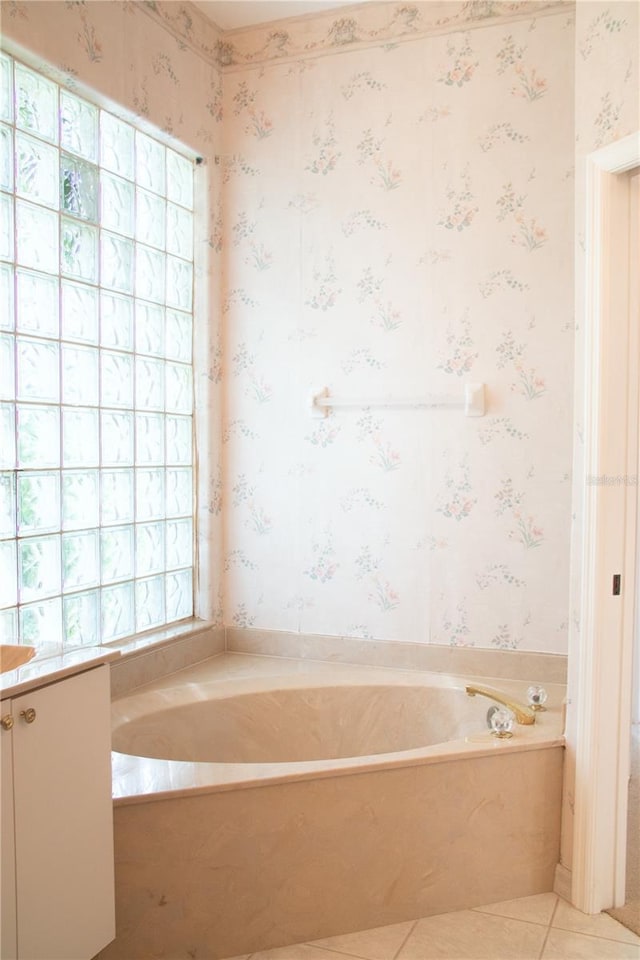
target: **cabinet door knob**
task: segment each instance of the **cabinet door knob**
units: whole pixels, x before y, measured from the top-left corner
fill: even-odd
[[[20,711],[20,716],[24,719],[26,723],[33,723],[36,718],[36,710],[33,708],[28,708],[25,710]]]
[[[3,717],[0,721],[0,724],[4,730],[11,730],[14,724],[14,719],[12,715],[8,714]]]

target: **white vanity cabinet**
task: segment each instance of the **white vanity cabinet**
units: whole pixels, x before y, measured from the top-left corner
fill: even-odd
[[[89,960],[115,937],[113,830],[111,787],[111,749],[109,665],[103,664],[2,701],[0,739],[2,783],[2,859],[1,894],[2,960]]]

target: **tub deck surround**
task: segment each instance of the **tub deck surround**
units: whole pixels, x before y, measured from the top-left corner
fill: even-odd
[[[394,640],[372,640],[350,636],[333,636],[227,626],[226,631],[226,650],[241,653],[328,661],[481,677],[490,677],[533,682],[565,684],[567,675],[567,656],[560,654],[538,653],[532,651],[491,649],[480,646],[457,646]]]
[[[113,701],[113,788],[116,805],[154,801],[178,794],[185,795],[352,774],[392,767],[449,762],[454,759],[562,747],[562,685],[548,685],[550,709],[539,714],[533,727],[517,726],[512,740],[498,741],[487,733],[485,720],[490,701],[468,698],[464,693],[465,680],[445,675],[353,665],[225,653],[156,681]],[[489,679],[484,682],[525,703],[526,682]],[[351,713],[352,729],[344,733],[344,707]],[[322,712],[320,722],[312,715],[319,705]],[[231,753],[230,738],[235,742],[236,755]],[[222,725],[224,736],[214,745]]]
[[[245,762],[175,761],[114,754],[117,939],[99,955],[100,960],[205,957],[213,960],[480,905],[489,902],[551,891],[559,853],[560,805],[563,763],[562,686],[549,685],[549,708],[532,727],[518,727],[512,741],[495,741],[484,726],[488,703],[465,697],[462,678],[409,671],[227,653],[155,682],[113,702],[114,738],[123,747],[136,750],[145,739],[150,752],[184,749],[183,733],[191,725],[197,754],[212,747],[201,708],[240,708],[250,721],[243,731],[251,741]],[[420,723],[423,708],[444,723],[439,734],[428,718],[417,733],[424,745],[382,754],[284,762],[252,762],[259,733],[268,751],[284,740],[288,756],[296,756],[318,743],[304,708],[316,698],[353,703],[350,749],[386,749]],[[523,701],[526,683],[487,679],[485,683]],[[328,738],[338,727],[325,717]],[[432,741],[456,735],[449,743]],[[291,714],[283,718],[288,697]]]
[[[112,665],[111,674],[112,697],[119,697],[142,685],[224,652],[225,646],[225,628],[209,622],[195,620],[173,625],[130,638],[116,645],[122,656],[118,662]]]

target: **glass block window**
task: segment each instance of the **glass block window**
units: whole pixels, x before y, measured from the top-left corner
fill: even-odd
[[[192,417],[193,162],[180,153],[6,55],[0,54],[0,565],[0,633],[1,641],[62,647],[113,641],[193,615],[194,518]]]

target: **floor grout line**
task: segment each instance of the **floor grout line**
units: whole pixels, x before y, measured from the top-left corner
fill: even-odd
[[[593,933],[589,933],[579,930],[556,926],[553,930],[559,930],[563,932],[578,935],[597,940],[603,940],[612,943],[623,944],[632,946],[636,946],[640,945],[629,940],[623,940],[600,934]]]
[[[397,960],[397,959],[413,933],[419,921],[417,918],[413,923],[405,938],[404,939],[393,956],[392,960]]]
[[[359,954],[355,954],[341,948],[340,950],[312,941],[305,941],[302,945],[307,945],[317,949],[325,950],[326,952],[334,954],[335,956],[346,957],[352,957],[356,960],[369,960],[371,959]],[[376,928],[367,928],[371,930]],[[366,931],[359,931],[361,932],[367,932]]]
[[[548,922],[547,929],[541,948],[538,960],[542,960],[550,933],[553,927],[553,922],[560,903],[560,897],[557,896],[551,915]]]
[[[484,916],[493,917],[501,919],[509,920],[532,925],[544,927],[548,926],[549,921],[539,921],[531,920],[519,917],[514,917],[510,915],[505,915],[493,912],[486,912],[479,908],[472,908],[472,912],[476,912]]]

